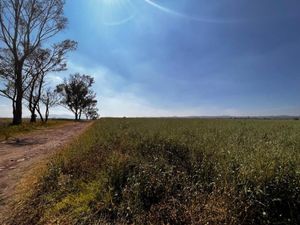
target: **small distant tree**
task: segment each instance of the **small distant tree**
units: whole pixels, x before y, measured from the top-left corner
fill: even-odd
[[[60,95],[56,92],[58,91],[51,89],[53,88],[47,88],[41,95],[40,100],[37,105],[36,110],[38,113],[42,122],[47,122],[49,118],[50,110],[50,108],[52,108],[58,105],[60,105],[59,104],[61,100]],[[41,104],[45,107],[44,117],[41,109]]]
[[[84,108],[84,113],[86,117],[87,120],[95,120],[99,118],[98,109],[96,106],[96,104],[93,104],[89,106],[85,109]]]
[[[83,113],[90,107],[95,107],[97,103],[96,94],[91,90],[94,80],[91,76],[87,75],[83,75],[76,73],[77,74],[70,75],[69,79],[65,79],[64,83],[57,86],[56,92],[60,94],[62,99],[60,103],[73,112],[75,116],[75,120],[80,120]]]

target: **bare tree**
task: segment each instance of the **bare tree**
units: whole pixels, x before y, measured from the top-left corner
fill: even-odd
[[[61,100],[60,95],[56,92],[58,91],[51,89],[53,88],[47,88],[41,96],[41,98],[38,104],[36,109],[39,115],[42,122],[47,122],[49,118],[50,110],[50,108],[57,106],[60,102]],[[43,115],[41,109],[41,102],[45,108],[45,112],[43,117]]]
[[[13,102],[13,124],[16,125],[22,123],[22,103],[24,92],[23,85],[26,79],[26,75],[24,73],[24,63],[43,42],[52,37],[66,27],[67,20],[63,15],[64,0],[0,0],[0,34],[1,60],[4,64],[11,63],[12,69],[9,74],[1,72],[2,79],[7,81],[5,87],[10,86],[12,90]],[[2,96],[7,96],[5,92]]]
[[[31,113],[31,122],[36,122],[36,115],[35,115],[37,107],[41,99],[42,92],[45,85],[45,81],[46,75],[50,72],[57,72],[61,71],[66,70],[67,66],[65,56],[67,52],[76,49],[77,43],[70,40],[66,40],[59,44],[55,44],[51,49],[44,49],[38,48],[30,58],[29,57],[28,64],[32,71],[32,77],[29,81],[29,87],[25,93],[25,98],[28,102],[28,108]]]
[[[11,100],[13,109],[16,109],[17,97],[17,91],[14,73],[14,68],[12,56],[11,58],[4,58],[1,54],[1,52],[6,54],[9,55],[9,51],[4,49],[0,49],[0,82],[1,80],[0,87],[0,96],[5,97]],[[28,88],[29,87],[24,84],[30,84],[30,82],[27,82],[29,77],[31,77],[30,73],[32,72],[30,67],[26,67],[28,68],[24,69],[22,83],[22,88],[25,92]]]

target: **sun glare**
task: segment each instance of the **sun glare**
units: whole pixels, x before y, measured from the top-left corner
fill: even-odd
[[[112,26],[119,25],[125,23],[134,18],[136,11],[134,5],[132,4],[132,0],[94,0],[92,5],[91,6],[95,12],[97,16],[97,21],[99,21],[103,24],[108,26]]]
[[[118,0],[100,0],[104,3],[102,4],[109,4],[113,5],[117,3],[118,2],[120,1]]]

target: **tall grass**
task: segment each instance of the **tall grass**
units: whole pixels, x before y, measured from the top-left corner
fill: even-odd
[[[228,120],[168,119],[102,119],[75,142],[55,157],[49,165],[49,171],[42,178],[35,192],[10,220],[11,224],[234,224],[238,225],[281,224],[300,224],[300,123],[296,121]]]

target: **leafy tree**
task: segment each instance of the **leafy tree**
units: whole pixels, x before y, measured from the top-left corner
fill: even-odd
[[[98,109],[96,106],[96,102],[95,104],[92,104],[87,107],[84,109],[84,113],[86,117],[87,120],[94,120],[99,118]]]
[[[75,116],[75,120],[80,120],[83,112],[87,109],[92,106],[93,107],[97,105],[96,94],[91,90],[94,80],[91,76],[87,75],[83,75],[76,73],[77,74],[70,75],[69,79],[65,79],[64,83],[57,86],[57,91],[62,97],[61,104],[67,107],[69,110],[73,112]]]
[[[24,95],[24,85],[29,78],[29,74],[24,67],[26,61],[46,40],[54,36],[66,26],[67,20],[63,15],[64,0],[0,0],[0,65],[5,67],[0,69],[1,82],[5,82],[1,90],[2,96],[8,97],[12,101],[13,111],[13,125],[22,124],[22,102]]]

